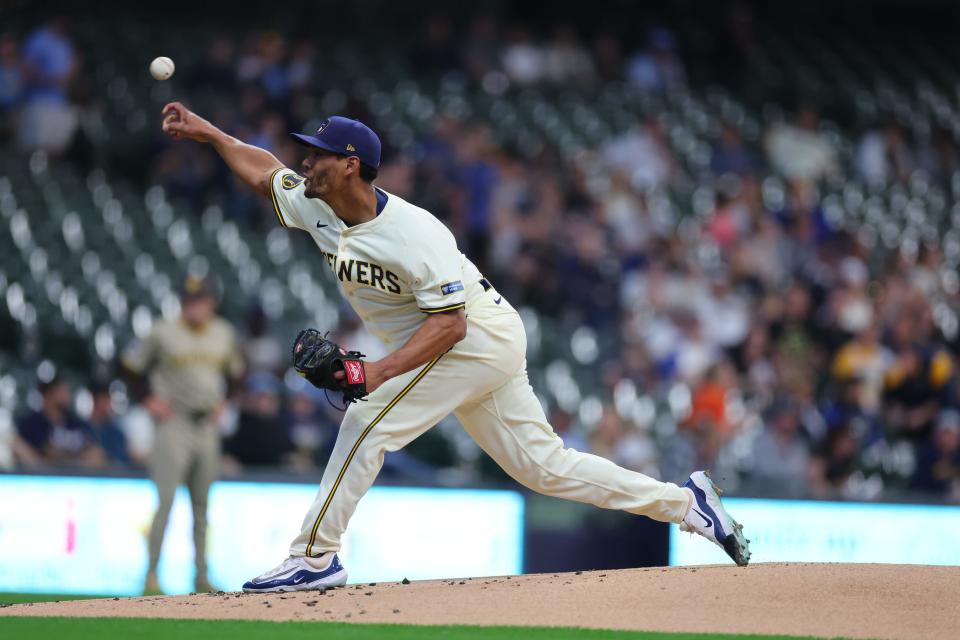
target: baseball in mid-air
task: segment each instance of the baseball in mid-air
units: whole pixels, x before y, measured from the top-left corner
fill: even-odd
[[[153,78],[157,80],[167,80],[173,75],[175,68],[174,62],[168,57],[162,56],[154,59],[151,63],[149,69]]]

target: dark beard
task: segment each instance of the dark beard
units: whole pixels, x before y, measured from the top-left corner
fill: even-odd
[[[313,189],[313,182],[311,179],[307,179],[304,184],[304,196],[308,198],[316,199],[321,197],[317,190]]]

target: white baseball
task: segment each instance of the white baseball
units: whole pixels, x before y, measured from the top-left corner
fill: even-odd
[[[157,80],[167,80],[174,74],[175,66],[171,58],[163,56],[154,59],[151,63],[149,69],[153,78]]]

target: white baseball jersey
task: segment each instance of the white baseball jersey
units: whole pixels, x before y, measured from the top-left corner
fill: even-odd
[[[327,260],[348,300],[371,333],[393,348],[399,347],[409,339],[423,323],[426,314],[453,310],[467,306],[469,296],[482,296],[482,288],[472,287],[483,278],[477,268],[457,248],[455,239],[449,230],[430,213],[407,202],[398,196],[378,190],[378,201],[385,204],[375,219],[352,227],[346,225],[322,199],[305,197],[302,177],[287,169],[280,169],[273,174],[271,181],[275,211],[282,225],[301,229],[309,233]]]
[[[340,549],[340,541],[357,504],[379,473],[386,452],[400,449],[452,412],[470,435],[509,475],[538,492],[679,523],[691,507],[691,492],[619,467],[603,458],[565,448],[548,423],[541,406],[528,382],[525,362],[526,335],[518,313],[484,281],[475,266],[457,249],[455,239],[446,227],[426,211],[378,189],[378,216],[370,221],[348,228],[324,201],[305,197],[302,177],[283,167],[271,177],[273,205],[282,225],[310,232],[338,279],[342,290],[369,330],[395,349],[401,346],[425,322],[426,314],[467,307],[467,335],[450,350],[420,367],[390,379],[346,411],[315,500],[305,516],[300,533],[290,544],[291,556],[312,556]]]

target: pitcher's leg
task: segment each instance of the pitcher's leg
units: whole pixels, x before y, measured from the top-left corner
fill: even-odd
[[[466,337],[451,350],[424,366],[387,381],[363,402],[352,405],[344,416],[338,437],[323,476],[320,489],[304,520],[300,534],[292,541],[290,555],[316,557],[327,551],[339,551],[341,537],[358,502],[372,484],[382,465],[385,452],[399,450],[469,399],[477,397],[501,386],[521,364],[525,337],[517,314],[504,314],[504,319],[490,319],[485,325],[471,324]]]
[[[661,482],[647,476],[620,467],[601,457],[566,448],[547,422],[542,408],[527,380],[526,371],[522,370],[502,387],[476,401],[461,406],[455,412],[469,434],[509,475],[529,488],[544,494],[592,504],[605,508],[623,510],[666,522],[681,522],[689,510],[692,499],[691,493],[674,484]]]
[[[442,382],[437,359],[421,368],[389,380],[364,402],[352,404],[344,416],[334,448],[323,474],[320,488],[303,521],[301,532],[291,543],[290,555],[314,557],[340,549],[340,539],[359,501],[373,483],[382,466],[385,452],[398,450],[435,424],[457,405],[445,401],[440,386]]]

